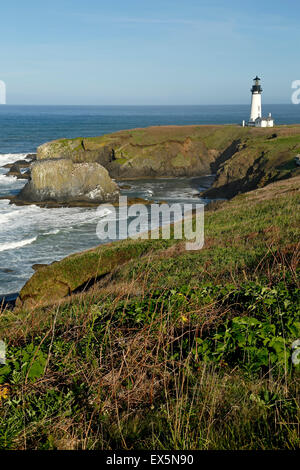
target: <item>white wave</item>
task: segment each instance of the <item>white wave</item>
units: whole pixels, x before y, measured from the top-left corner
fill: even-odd
[[[56,230],[52,230],[50,231],[45,233],[44,235],[55,235],[59,233],[61,231],[58,229],[54,229]]]
[[[20,190],[23,188],[27,181],[26,179],[18,179],[14,176],[6,176],[0,172],[0,193],[3,197],[5,194],[9,194],[12,191],[16,190]]]
[[[0,185],[8,185],[15,184],[17,181],[17,177],[15,176],[7,176],[4,174],[0,174]]]
[[[91,208],[87,209],[83,208],[41,208],[35,205],[25,206],[16,206],[0,200],[0,237],[10,237],[10,234],[20,231],[23,233],[31,233],[41,235],[58,230],[65,230],[69,231],[72,227],[90,224],[96,224],[100,217],[105,217],[108,213],[98,214],[96,209]]]
[[[1,167],[7,164],[13,163],[19,160],[22,160],[27,159],[28,154],[26,153],[19,153],[17,154],[0,154],[0,167]]]
[[[100,217],[104,217],[108,216],[108,215],[113,213],[114,212],[107,208],[101,208],[101,207],[97,209],[97,215]]]
[[[36,242],[37,237],[33,237],[33,238],[25,240],[7,243],[1,244],[0,247],[0,252],[4,251],[17,249],[27,245],[32,244],[35,240]]]
[[[34,211],[34,209],[39,209],[38,207],[34,205],[30,206],[26,206],[21,208],[16,208],[18,207],[14,205],[10,205],[8,202],[7,207],[0,206],[0,227],[4,227],[4,224],[10,223],[11,224],[15,219],[15,221],[26,222],[26,217],[31,213],[35,212],[37,213],[39,211]]]

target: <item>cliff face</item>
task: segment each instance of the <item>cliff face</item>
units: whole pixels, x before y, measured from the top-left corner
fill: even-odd
[[[78,201],[98,203],[117,200],[119,192],[117,184],[111,180],[107,170],[98,163],[74,163],[69,159],[62,159],[48,160],[35,162],[31,168],[31,179],[19,194],[18,199],[28,202],[40,202],[52,200],[63,203],[67,202]]]
[[[65,158],[77,163],[82,162],[97,162],[104,166],[112,177],[123,178],[148,177],[197,176],[210,173],[217,173],[215,181],[211,189],[203,194],[208,197],[231,197],[239,192],[243,192],[292,175],[296,168],[293,158],[300,150],[300,126],[284,126],[267,129],[245,128],[238,126],[230,125],[226,126],[165,126],[117,132],[113,134],[90,138],[63,139],[47,143],[38,148],[37,160]]]
[[[276,129],[269,133],[261,132],[244,137],[230,157],[224,160],[219,166],[214,183],[211,188],[204,192],[204,196],[211,198],[225,197],[230,198],[238,194],[258,188],[263,187],[272,182],[299,175],[300,173],[300,168],[296,166],[295,155],[300,151],[300,126],[293,127],[281,127]]]

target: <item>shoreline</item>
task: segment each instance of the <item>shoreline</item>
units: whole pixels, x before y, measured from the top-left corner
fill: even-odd
[[[294,162],[295,146],[299,137],[299,130],[296,125],[277,126],[271,129],[241,129],[235,135],[227,135],[227,130],[232,126],[218,125],[198,125],[188,126],[168,126],[141,128],[143,135],[136,134],[137,129],[111,134],[110,138],[122,137],[132,150],[134,159],[138,162],[140,149],[145,148],[147,152],[151,149],[148,158],[155,160],[156,155],[153,149],[158,148],[164,151],[170,161],[174,155],[169,153],[169,146],[176,142],[184,152],[190,149],[190,140],[205,143],[209,151],[216,152],[209,166],[214,165],[217,172],[211,171],[208,176],[214,176],[214,180],[210,186],[196,195],[206,204],[206,210],[218,204],[219,200],[230,199],[239,194],[260,188],[279,180],[283,181],[299,174],[299,169]],[[52,201],[35,202],[31,201],[26,202],[16,200],[16,196],[1,196],[0,200],[7,200],[19,206],[30,206],[34,205],[46,208],[65,208],[76,207],[86,208],[99,207],[99,203],[84,202],[78,201],[59,203]],[[122,184],[125,181],[159,180],[189,178],[193,179],[201,176],[197,168],[198,174],[165,176],[161,174],[146,176],[118,176],[113,179]],[[99,137],[99,141],[84,139],[85,147],[84,158],[89,157],[89,152],[94,152],[95,146],[101,148],[103,137]],[[164,202],[161,196],[158,201],[139,198],[128,198],[129,205],[137,203],[150,204],[156,202]],[[0,295],[0,299],[5,299],[6,304],[13,302],[18,293]],[[200,134],[188,136],[180,133],[192,127],[198,129]],[[46,143],[50,149],[54,146],[54,152],[51,158],[55,158],[55,148],[57,142]],[[212,128],[213,133],[202,135],[203,128]],[[201,150],[195,147],[192,153],[196,155]],[[208,157],[204,150],[202,158],[204,162]],[[68,139],[66,144],[70,146],[74,139]],[[172,129],[171,135],[164,133]],[[130,162],[131,154],[125,158]],[[119,141],[117,144],[124,148]],[[146,163],[144,169],[148,171]],[[284,146],[285,152],[281,152]],[[118,202],[112,205],[118,206]],[[111,144],[107,143],[110,149]]]
[[[12,309],[13,310],[15,306],[20,293],[23,288],[30,278],[28,278],[24,285],[19,292],[10,293],[6,294],[0,294],[0,308]],[[79,255],[92,250],[110,245],[114,245],[117,243],[124,241],[134,240],[139,241],[139,235],[133,238],[121,239],[105,242],[107,243],[100,244],[95,247],[89,248],[73,253],[74,256]],[[227,199],[214,199],[207,203],[204,207],[205,212],[211,210],[216,210],[222,203],[227,201]],[[175,222],[170,222],[170,227],[171,227],[178,223],[183,223],[184,217],[180,220]],[[54,263],[59,262],[58,263],[71,256],[73,254],[67,254],[65,257],[58,261],[55,261]],[[193,209],[191,212],[186,214],[187,218],[189,217],[193,217]],[[54,262],[43,265],[43,267],[51,266],[53,263]],[[162,226],[154,230],[159,232]],[[163,201],[160,203],[164,203]]]
[[[19,292],[10,293],[6,293],[0,294],[0,312],[2,308],[14,308],[18,297],[21,291],[24,286],[22,286]],[[118,239],[113,241],[108,241],[105,243],[100,244],[95,247],[89,248],[75,252],[73,255],[78,255],[87,251],[102,247],[103,246],[114,245],[125,240],[124,239]],[[218,205],[227,199],[216,199],[211,201],[204,205],[204,210],[206,211],[211,209],[215,209]],[[171,227],[178,223],[182,223],[185,218],[184,215],[181,220],[174,222],[170,222],[170,227]],[[62,259],[58,261],[54,261],[54,263],[62,261],[73,254],[66,254]],[[137,235],[133,238],[128,237],[126,240],[139,240],[139,235]],[[186,218],[193,217],[193,209],[191,212],[186,214]],[[52,266],[53,262],[51,263],[45,263],[40,266],[45,267]],[[161,224],[158,228],[153,229],[159,233],[162,226]],[[164,200],[157,203],[160,204],[165,204]],[[145,201],[149,205],[150,203],[156,201]],[[28,278],[24,285],[28,282],[30,278]],[[141,203],[140,201],[136,201],[137,203]],[[38,269],[34,269],[35,273]],[[34,263],[32,267],[36,266]],[[141,233],[146,233],[145,231]]]
[[[85,209],[94,208],[101,206],[99,203],[95,204],[91,204],[87,203],[83,204],[81,202],[67,203],[56,203],[53,201],[46,201],[42,203],[30,202],[20,202],[15,200],[16,196],[6,195],[0,197],[0,200],[6,201],[10,201],[10,204],[14,204],[17,206],[37,206],[42,208],[57,209],[66,209],[74,207]],[[23,286],[21,286],[18,292],[4,292],[0,294],[0,306],[3,308],[13,309],[20,292]],[[155,200],[151,199],[144,199],[141,197],[133,197],[127,196],[128,200],[128,206],[135,204],[143,204],[148,206],[153,203],[160,204],[166,203],[163,197],[160,197]],[[191,177],[180,177],[176,178],[172,177],[166,178],[167,177],[149,178],[132,178],[132,182],[144,180],[148,179],[153,180],[167,180],[174,181],[173,185],[177,179],[188,180],[194,180],[200,177],[196,176]],[[209,205],[210,201],[203,199],[202,203]],[[118,183],[120,180],[120,186],[122,186],[123,182],[128,179],[117,180]],[[119,201],[111,204],[116,207],[119,207]],[[76,253],[82,252],[82,248],[78,247]],[[197,203],[194,198],[191,198],[191,203]],[[202,176],[214,177],[214,175],[210,174],[208,175],[201,175]],[[69,256],[69,253],[65,253],[64,258]],[[111,243],[117,243],[120,240],[116,240]],[[199,197],[199,195],[195,193],[194,197]],[[31,276],[29,276],[25,283],[29,280]],[[108,243],[104,243],[105,246]],[[88,246],[86,249],[90,249]],[[47,265],[52,263],[46,263]]]

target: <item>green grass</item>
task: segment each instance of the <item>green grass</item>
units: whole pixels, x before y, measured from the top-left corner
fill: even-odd
[[[199,252],[186,252],[182,241],[135,241],[125,242],[75,255],[35,273],[31,286],[48,288],[55,279],[62,279],[70,285],[78,285],[85,273],[90,276],[100,266],[99,259],[103,261],[100,272],[107,274],[90,289],[67,298],[59,304],[33,309],[25,308],[15,311],[2,311],[0,318],[1,337],[7,342],[7,365],[0,368],[0,448],[8,449],[298,449],[300,442],[299,430],[300,420],[299,393],[300,369],[291,362],[292,343],[300,337],[299,272],[299,194],[297,183],[290,180],[236,198],[206,212],[206,245]]]

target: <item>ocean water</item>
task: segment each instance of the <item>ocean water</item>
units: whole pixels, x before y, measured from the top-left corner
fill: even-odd
[[[249,106],[106,106],[0,106],[0,196],[4,197],[17,194],[27,181],[6,176],[7,170],[2,166],[27,157],[27,153],[34,153],[38,145],[50,140],[66,137],[94,136],[125,129],[155,125],[220,124],[239,123],[249,115]],[[72,253],[96,246],[101,243],[96,234],[96,228],[99,220],[113,216],[102,208],[40,208],[35,205],[25,206],[17,206],[10,204],[8,199],[0,199],[0,295],[18,292],[33,273],[32,265],[39,263],[51,263]],[[122,194],[131,197],[140,197],[154,201],[179,202],[204,202],[196,196],[199,191],[208,188],[214,179],[213,174],[197,178],[186,178],[131,181],[126,182],[130,187],[122,190]],[[272,112],[278,124],[291,124],[300,122],[300,107],[293,105],[265,105],[265,109]],[[142,231],[148,227],[148,218],[145,218],[140,229]]]

